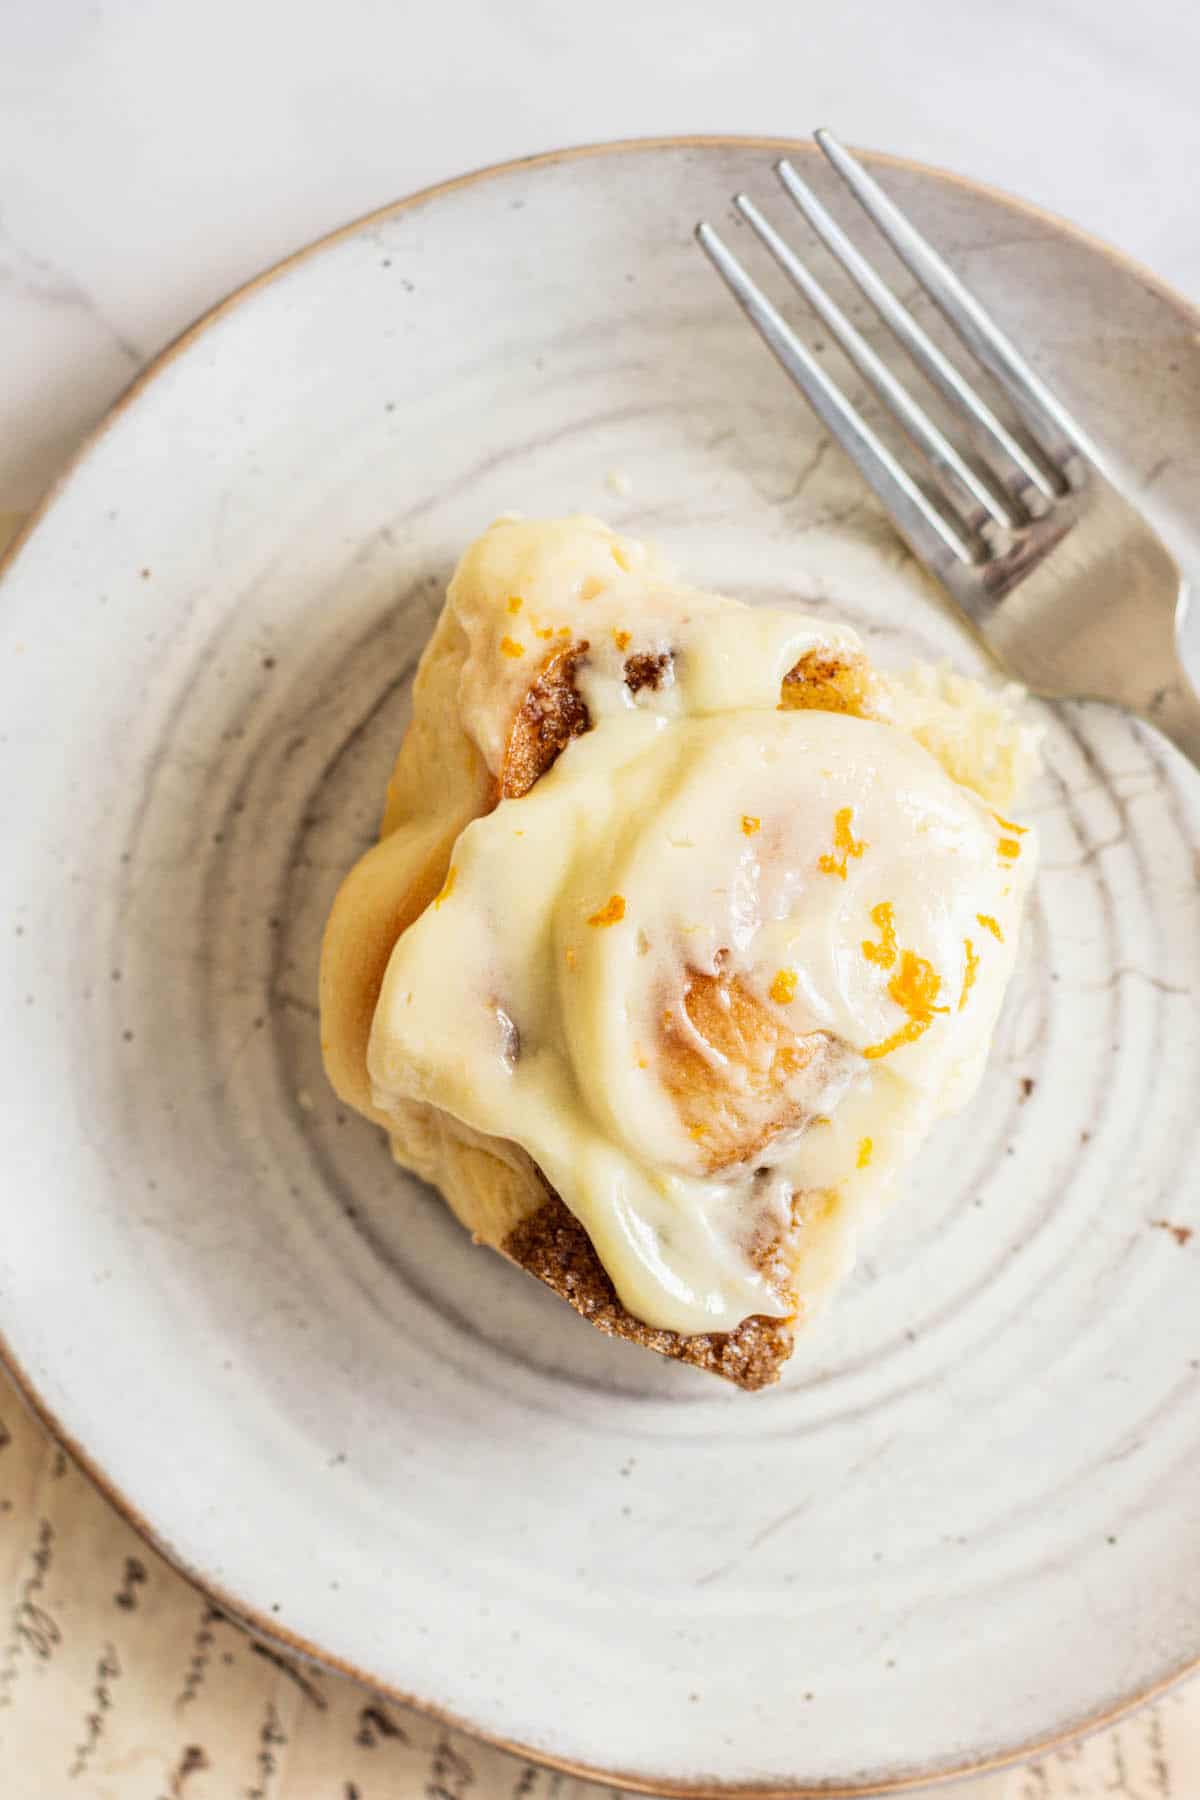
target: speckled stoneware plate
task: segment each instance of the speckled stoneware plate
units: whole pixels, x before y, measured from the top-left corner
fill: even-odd
[[[380,1134],[339,1109],[323,1080],[313,1002],[318,939],[337,880],[371,838],[419,656],[456,552],[500,510],[590,510],[665,544],[699,583],[838,610],[886,661],[917,652],[982,665],[692,246],[691,225],[744,186],[782,217],[769,144],[704,140],[553,156],[455,182],[356,224],[252,284],[166,353],[111,415],[12,556],[3,585],[4,857],[0,858],[2,1321],[9,1359],[38,1406],[132,1519],[227,1606],[264,1630],[532,1756],[634,1786],[864,1793],[988,1764],[1099,1720],[1174,1677],[1200,1657],[1200,780],[1148,732],[1098,707],[1045,711],[1047,774],[1034,801],[1045,865],[1015,987],[978,1102],[939,1134],[834,1311],[806,1335],[780,1389],[750,1397],[601,1337],[520,1272],[473,1248],[438,1199],[393,1169]],[[935,172],[883,162],[888,186],[984,294],[1142,495],[1187,565],[1200,565],[1188,524],[1200,486],[1200,320],[1148,276],[1049,218]]]

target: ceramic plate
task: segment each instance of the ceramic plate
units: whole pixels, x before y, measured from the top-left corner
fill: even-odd
[[[338,879],[372,837],[419,655],[457,552],[499,511],[589,510],[666,545],[694,580],[753,598],[785,596],[850,618],[885,662],[921,653],[981,668],[977,649],[912,570],[877,510],[744,323],[690,239],[742,187],[783,218],[769,143],[709,141],[626,146],[505,167],[385,209],[255,282],[172,348],[113,412],[12,557],[3,586],[4,853],[0,866],[4,1208],[0,1271],[6,1352],[42,1411],[134,1521],[225,1605],[265,1631],[532,1756],[630,1785],[860,1792],[987,1764],[1099,1719],[1175,1676],[1200,1656],[1200,884],[1200,779],[1147,731],[1098,707],[1044,711],[1047,774],[1034,801],[1045,865],[1017,979],[979,1101],[938,1135],[838,1304],[802,1341],[782,1387],[753,1397],[599,1336],[526,1276],[472,1246],[436,1197],[392,1168],[381,1134],[339,1109],[322,1076],[314,1002],[318,937]],[[925,169],[885,163],[887,185],[979,288],[1156,512],[1186,564],[1200,563],[1187,523],[1200,487],[1198,317],[1141,272],[1048,218]]]

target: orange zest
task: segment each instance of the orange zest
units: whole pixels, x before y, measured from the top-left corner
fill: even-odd
[[[456,866],[452,865],[448,869],[443,886],[433,902],[435,908],[440,908],[444,902],[449,898],[454,889],[457,878]]]
[[[969,993],[975,983],[979,965],[979,957],[970,938],[965,938],[964,942],[965,964],[962,984],[958,1007],[960,1011],[965,1007]]]
[[[587,923],[592,926],[607,927],[619,922],[625,917],[626,905],[624,897],[619,894],[613,894],[602,908],[588,918]]]
[[[614,628],[612,634],[617,651],[622,653],[627,649],[630,642],[631,635],[629,631],[625,630],[618,630]]]
[[[857,1160],[857,1168],[864,1169],[870,1165],[873,1153],[873,1141],[871,1137],[866,1136],[861,1139],[858,1149]]]
[[[761,826],[761,819],[753,815],[741,815],[741,829],[744,835],[751,836],[757,833]]]
[[[524,646],[506,635],[501,638],[499,648],[501,653],[505,656],[513,659],[517,659],[524,655]]]
[[[519,596],[513,596],[508,599],[507,606],[507,610],[509,614],[514,615],[518,614],[521,610],[523,606],[523,599]]]
[[[906,1023],[887,1039],[863,1050],[866,1059],[879,1059],[903,1045],[918,1040],[932,1023],[935,1014],[949,1012],[949,1007],[935,1005],[941,990],[941,979],[929,961],[906,949],[900,952],[900,965],[887,987],[888,996],[907,1014]]]
[[[777,1005],[787,1005],[794,999],[798,984],[798,976],[796,970],[788,968],[778,970],[772,980],[769,990],[769,996]]]
[[[863,841],[854,839],[852,828],[853,807],[845,807],[836,812],[834,824],[834,852],[822,854],[818,866],[822,872],[846,879],[849,858],[861,857],[867,845]]]
[[[878,945],[866,939],[862,943],[862,953],[867,960],[883,968],[891,968],[895,963],[898,950],[893,905],[885,901],[873,908],[870,915],[872,922],[882,936]]]
[[[1001,838],[997,844],[997,850],[1000,857],[1004,860],[1011,861],[1016,859],[1020,854],[1021,845],[1016,838]]]
[[[1026,835],[1029,828],[1017,824],[1002,817],[997,813],[993,811],[991,815],[997,824],[1005,831],[1020,836]]]
[[[547,627],[545,628],[534,628],[534,636],[543,641],[551,639],[554,635],[554,627]]]
[[[993,916],[980,913],[976,915],[978,923],[993,935],[998,942],[1003,943],[1004,939],[1002,930],[997,920]]]

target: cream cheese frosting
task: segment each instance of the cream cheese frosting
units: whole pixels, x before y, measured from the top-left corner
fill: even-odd
[[[856,635],[797,611],[757,608],[681,586],[663,560],[591,520],[542,525],[502,520],[465,556],[448,595],[468,642],[458,695],[465,726],[499,782],[514,717],[535,673],[556,648],[582,646],[574,675],[589,723],[527,794],[501,801],[460,833],[442,891],[395,943],[373,1019],[367,1063],[376,1108],[424,1100],[475,1132],[519,1146],[582,1223],[627,1310],[647,1323],[686,1334],[732,1330],[747,1315],[788,1316],[798,1301],[764,1247],[787,1240],[789,1264],[802,1267],[807,1217],[881,1196],[938,1115],[968,1100],[981,1073],[1011,968],[1036,854],[1033,833],[997,815],[904,728],[883,719],[779,707],[783,679],[809,654],[860,657]],[[633,689],[629,658],[646,658],[657,679]]]

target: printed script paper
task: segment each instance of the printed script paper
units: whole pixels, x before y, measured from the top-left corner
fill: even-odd
[[[333,1676],[322,1674],[251,1641],[143,1543],[28,1415],[5,1377],[0,1377],[0,1581],[4,1609],[0,1656],[0,1792],[5,1800],[409,1800],[597,1800],[608,1791],[530,1767]],[[1104,1734],[1030,1767],[980,1778],[948,1790],[967,1800],[1200,1800],[1200,1683],[1194,1683]]]

